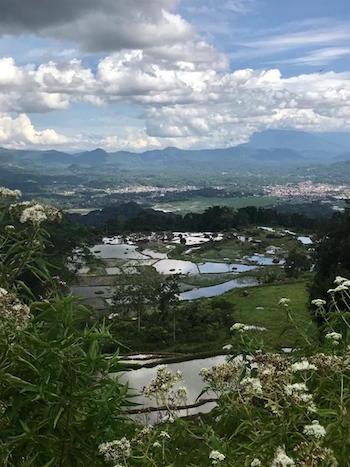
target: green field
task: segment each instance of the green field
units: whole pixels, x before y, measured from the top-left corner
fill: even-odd
[[[212,198],[208,197],[195,197],[189,200],[164,203],[159,203],[153,206],[154,209],[170,212],[180,212],[182,213],[195,212],[199,213],[210,207],[217,205],[220,206],[226,206],[237,209],[249,206],[264,207],[272,205],[279,199],[277,197],[253,196],[248,197],[234,197],[230,198],[216,197]]]
[[[286,309],[278,304],[279,300],[283,297],[291,300],[289,308],[293,319],[299,329],[308,336],[309,340],[316,344],[317,338],[317,329],[315,324],[311,319],[310,313],[308,309],[308,295],[306,287],[306,282],[294,282],[294,283],[279,285],[269,285],[250,288],[247,296],[243,296],[241,290],[236,290],[232,292],[225,294],[224,297],[232,302],[235,306],[234,316],[236,321],[246,324],[258,325],[267,328],[266,332],[261,333],[265,345],[270,348],[293,347],[303,343],[303,339],[287,317]],[[256,310],[257,307],[265,308]]]

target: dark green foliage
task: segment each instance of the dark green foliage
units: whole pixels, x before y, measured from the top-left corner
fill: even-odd
[[[286,259],[285,268],[286,273],[287,277],[297,278],[305,272],[309,271],[312,263],[309,257],[305,252],[305,251],[300,248],[293,248],[289,253]]]
[[[217,232],[253,225],[281,225],[288,227],[317,230],[323,227],[323,221],[294,213],[287,213],[279,212],[275,209],[261,208],[250,206],[236,210],[223,206],[214,206],[207,209],[202,213],[189,213],[183,216],[179,214],[168,213],[147,208],[142,208],[135,203],[127,203],[92,212],[83,216],[76,214],[68,216],[75,222],[97,228],[102,232],[109,234],[136,232],[165,231],[212,231]]]
[[[6,408],[1,421],[1,434],[0,457],[5,465],[16,467],[22,466],[72,466],[103,465],[97,454],[97,448],[100,441],[119,433],[121,424],[120,411],[126,397],[126,388],[110,377],[110,373],[119,372],[118,359],[114,356],[102,354],[102,347],[110,338],[107,328],[87,327],[85,323],[89,321],[89,311],[70,298],[53,300],[49,303],[33,303],[32,308],[34,319],[30,326],[24,331],[12,335],[11,342],[5,340],[4,332],[8,333],[8,329],[1,329],[1,353],[2,357],[0,369],[1,402]]]
[[[214,345],[220,349],[230,336],[229,328],[234,322],[234,305],[224,298],[218,298],[211,300],[201,300],[190,302],[181,302],[176,307],[175,323],[176,331],[176,348],[190,351],[194,349],[206,351]],[[120,340],[135,351],[140,350],[167,349],[174,345],[173,333],[174,329],[173,316],[174,306],[170,306],[169,312],[163,313],[158,309],[146,312],[143,316],[139,334],[135,322],[123,320],[117,320],[111,327]]]
[[[310,298],[321,298],[328,299],[329,295],[326,293],[328,289],[334,286],[333,282],[335,277],[338,275],[345,277],[350,277],[350,205],[348,202],[344,213],[336,215],[326,227],[326,232],[316,250],[315,278],[310,290]]]
[[[0,211],[0,465],[5,467],[92,466],[104,465],[98,453],[98,446],[101,441],[117,437],[122,431],[123,421],[121,417],[122,406],[126,404],[127,388],[119,384],[117,374],[119,367],[117,355],[111,354],[106,355],[103,350],[112,339],[108,329],[103,322],[100,327],[93,324],[91,311],[71,297],[62,297],[62,283],[52,275],[77,243],[80,229],[63,222],[62,229],[42,221],[31,220],[20,223],[21,217],[9,214],[9,203],[1,203]]]

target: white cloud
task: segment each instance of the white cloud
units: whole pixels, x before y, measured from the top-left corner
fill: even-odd
[[[110,150],[119,148],[139,150],[170,145],[182,147],[221,147],[245,142],[253,132],[267,128],[290,127],[314,131],[350,129],[350,74],[333,72],[306,74],[285,78],[277,68],[262,70],[245,69],[230,71],[228,57],[195,34],[191,26],[180,16],[175,13],[176,0],[102,0],[96,3],[92,0],[62,0],[59,9],[54,2],[49,15],[47,7],[41,17],[34,14],[33,0],[28,0],[18,10],[19,0],[13,0],[3,12],[0,21],[0,33],[32,32],[36,35],[69,39],[88,50],[113,50],[110,54],[101,58],[91,67],[81,60],[69,59],[74,49],[62,47],[62,62],[49,61],[38,65],[19,65],[10,57],[0,58],[0,143],[21,147],[27,145],[56,145],[86,146],[86,143],[100,145]],[[139,110],[137,125],[106,136],[79,135],[69,138],[50,129],[41,131],[34,128],[27,114],[63,110],[80,101],[95,106],[112,105],[116,102],[131,104]],[[317,22],[307,30],[306,25],[294,26],[287,32],[273,31],[265,38],[253,39],[243,45],[250,55],[302,48],[307,45],[335,44],[350,37],[349,29],[340,23],[328,28],[321,22]],[[326,46],[295,59],[308,63],[319,64],[350,53],[349,47],[332,47]],[[239,0],[227,0],[220,5],[220,12],[244,13],[246,7],[255,3]],[[212,0],[201,6],[203,14],[211,15],[216,3]]]
[[[101,59],[95,72],[75,59],[60,65],[51,62],[35,67],[28,66],[18,67],[11,58],[0,60],[0,112],[29,112],[65,109],[73,103],[81,101],[94,105],[112,104],[116,101],[133,102],[141,109],[140,116],[147,131],[115,136],[101,137],[101,144],[113,148],[121,147],[138,149],[170,144],[182,147],[226,146],[246,141],[253,132],[267,128],[281,127],[302,128],[314,131],[350,129],[350,74],[336,72],[304,74],[285,79],[278,69],[260,70],[244,69],[231,72],[224,66],[219,54],[215,55],[212,49],[200,44],[198,49],[208,51],[208,60],[205,52],[199,61],[189,61],[185,46],[183,58],[178,53],[174,59],[156,52],[137,50],[120,52]],[[27,140],[33,145],[35,135]],[[43,135],[35,144],[45,139]],[[53,136],[50,144],[56,144]]]
[[[0,114],[0,144],[3,145],[14,148],[21,148],[31,146],[56,146],[66,144],[70,141],[68,138],[52,129],[36,130],[27,115],[21,114],[14,118],[8,115]]]

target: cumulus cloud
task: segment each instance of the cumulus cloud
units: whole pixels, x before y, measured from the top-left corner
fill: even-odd
[[[81,101],[94,105],[114,104],[115,100],[132,103],[139,106],[147,134],[125,135],[125,144],[120,136],[103,137],[101,143],[107,147],[132,147],[131,142],[134,137],[134,149],[170,144],[182,147],[226,146],[247,141],[252,133],[267,128],[287,127],[308,129],[314,131],[350,129],[350,74],[333,72],[306,74],[285,78],[278,69],[260,70],[244,69],[231,72],[219,55],[202,43],[197,46],[194,42],[191,46],[209,52],[196,61],[190,61],[188,55],[176,56],[179,60],[166,58],[159,52],[136,50],[119,52],[101,59],[94,71],[75,59],[63,64],[49,63],[38,66],[19,66],[11,59],[0,59],[0,109],[4,112],[40,112],[67,108],[72,103]]]
[[[177,0],[73,0],[24,0],[0,0],[0,34],[12,34],[30,33],[45,37],[74,42],[78,43],[82,49],[92,52],[113,51],[126,48],[130,49],[142,47],[148,47],[181,41],[191,36],[193,32],[191,26],[180,16],[173,11]]]
[[[3,145],[14,148],[21,148],[31,146],[56,146],[66,144],[70,141],[68,138],[52,129],[36,130],[31,121],[27,115],[21,114],[14,118],[5,114],[0,114],[0,144]]]
[[[20,147],[27,145],[70,145],[76,147],[83,144],[83,137],[69,138],[50,129],[41,131],[34,128],[27,114],[70,109],[71,105],[81,102],[94,106],[112,105],[116,102],[131,104],[138,109],[138,121],[136,126],[108,136],[94,137],[85,136],[85,141],[112,150],[120,148],[139,150],[170,145],[182,147],[223,147],[247,141],[252,133],[267,128],[301,128],[313,131],[350,129],[350,74],[333,72],[306,74],[285,78],[278,69],[254,70],[249,68],[231,71],[227,56],[195,34],[192,28],[175,10],[177,0],[63,0],[59,3],[48,0],[0,0],[0,34],[31,34],[73,41],[88,51],[111,51],[91,66],[78,59],[68,59],[72,53],[62,55],[60,62],[50,61],[36,65],[18,65],[12,57],[0,57],[0,144],[10,144]],[[343,47],[323,47],[326,43],[337,44],[339,40],[350,37],[349,32],[342,24],[327,30],[323,23],[309,31],[278,32],[264,39],[254,39],[243,45],[254,54],[261,54],[263,46],[270,51],[295,49],[305,44],[323,46],[303,59],[317,63],[347,54],[350,49]],[[247,5],[253,5],[255,1],[225,0],[220,5],[220,12],[245,13]],[[217,3],[208,0],[201,7],[210,14]],[[199,1],[193,0],[188,6],[199,8]]]

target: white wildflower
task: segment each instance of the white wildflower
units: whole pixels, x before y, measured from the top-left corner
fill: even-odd
[[[275,456],[271,465],[271,467],[291,467],[295,466],[294,460],[286,454],[285,449],[282,447],[278,447],[275,453]]]
[[[262,387],[261,382],[258,378],[248,377],[244,377],[240,383],[241,386],[244,390],[244,392],[251,396],[258,396],[262,395]]]
[[[228,345],[225,345],[221,348],[224,350],[228,350],[228,351],[232,349],[232,345],[230,344],[226,344]]]
[[[54,222],[59,222],[62,218],[62,214],[56,208],[42,205],[37,203],[29,202],[21,202],[23,203],[12,204],[10,207],[10,211],[11,215],[18,219],[21,223],[25,223],[40,224],[45,221]]]
[[[160,437],[166,439],[164,438],[169,439],[170,439],[170,434],[169,436],[168,432],[164,431],[161,431],[159,435]]]
[[[211,369],[203,368],[199,373],[203,380],[216,392],[229,391],[236,388],[239,382],[243,369],[244,365],[243,360],[241,356],[237,357],[231,361],[222,363],[212,367]]]
[[[13,323],[17,329],[21,329],[25,328],[29,321],[31,317],[30,310],[28,306],[23,303],[13,294],[8,292],[4,289],[0,288],[0,323]]]
[[[325,305],[326,305],[326,301],[322,299],[315,299],[311,301],[311,305],[312,304],[317,307],[319,308]]]
[[[46,216],[44,207],[40,204],[36,204],[34,205],[23,210],[23,211],[20,217],[20,221],[21,223],[25,223],[30,222],[34,224],[39,224],[47,220],[47,216]]]
[[[311,425],[306,425],[304,428],[303,432],[308,436],[318,439],[322,438],[326,435],[326,431],[324,427],[320,425],[318,420],[313,420]]]
[[[301,361],[293,364],[292,363],[291,370],[293,372],[302,371],[313,370],[317,370],[317,369],[316,365],[312,364],[305,359]]]
[[[250,467],[260,467],[262,465],[261,461],[257,458],[254,458],[250,465]]]
[[[339,285],[334,289],[334,292],[339,292],[348,291],[348,288],[344,283]]]
[[[335,280],[334,281],[335,284],[339,285],[347,281],[348,279],[344,277],[340,276],[336,276]]]
[[[244,330],[245,326],[243,323],[235,323],[235,324],[231,326],[230,331],[238,331],[240,332]]]
[[[156,448],[161,448],[161,443],[160,443],[157,441],[153,443],[153,447]]]
[[[216,450],[212,450],[209,455],[209,459],[213,460],[212,461],[212,464],[215,465],[219,463],[220,462],[224,461],[226,457],[225,455]]]
[[[333,341],[333,343],[340,343],[338,342],[342,339],[342,335],[341,333],[333,332],[329,332],[331,333],[327,333],[325,336],[326,339]]]
[[[292,395],[295,393],[308,392],[308,389],[305,383],[296,383],[292,384],[289,384],[285,386],[285,391],[287,395]]]
[[[131,456],[131,445],[129,440],[125,436],[119,440],[115,440],[110,442],[103,443],[99,445],[99,452],[103,455],[106,462],[117,462],[121,460],[125,460]]]
[[[283,306],[288,307],[291,300],[287,298],[281,298],[279,301],[279,305]]]
[[[2,297],[8,294],[7,290],[3,289],[5,288],[0,288],[0,297]]]
[[[182,375],[181,371],[176,371],[175,375],[164,365],[159,365],[156,376],[151,381],[149,385],[144,387],[142,391],[144,395],[148,398],[155,398],[159,397],[165,405],[167,403],[167,399],[174,385],[182,379]]]

